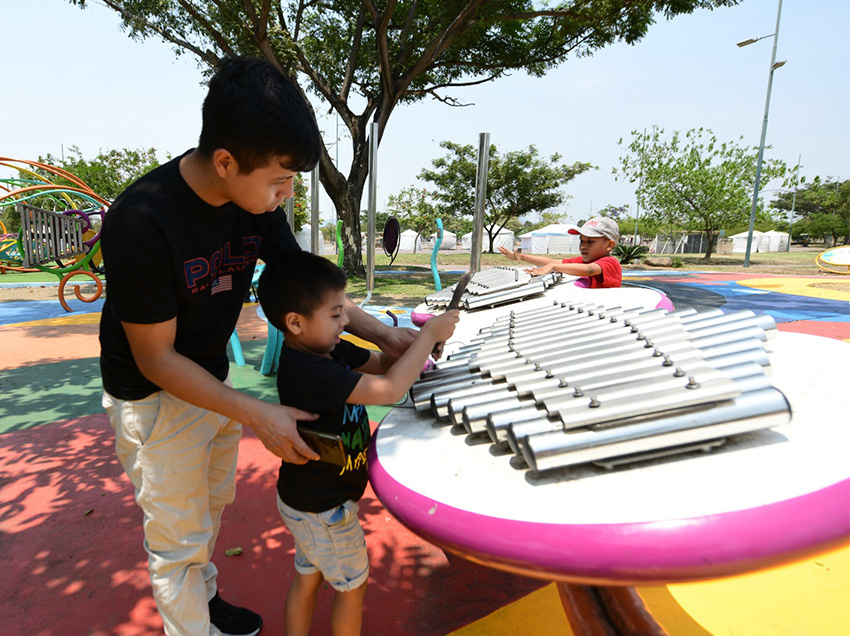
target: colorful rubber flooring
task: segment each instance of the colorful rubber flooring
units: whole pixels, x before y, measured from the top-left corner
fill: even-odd
[[[161,633],[161,624],[151,596],[142,544],[141,516],[134,504],[132,489],[114,456],[112,432],[101,410],[97,336],[98,306],[71,303],[76,313],[66,314],[57,301],[32,301],[23,303],[0,303],[0,496],[0,633],[46,636],[71,635],[149,635]],[[449,556],[406,530],[387,513],[369,489],[360,505],[372,564],[363,633],[381,635],[466,636],[571,634],[552,584],[505,574]],[[708,583],[640,589],[651,610],[673,636],[800,634],[819,636],[850,633],[850,550],[844,549],[774,571]],[[253,607],[265,616],[264,634],[283,634],[283,601],[288,584],[293,545],[278,519],[273,496],[277,462],[248,431],[241,442],[236,502],[226,511],[214,558],[220,569],[220,589],[228,600]],[[747,308],[772,314],[782,329],[850,340],[850,294],[812,287],[826,279],[669,272],[630,272],[625,282],[653,287],[667,293],[677,306]],[[235,386],[262,399],[276,400],[274,380],[258,374],[267,327],[257,316],[255,306],[246,306],[238,327],[247,366],[230,368]],[[327,619],[331,595],[327,589],[321,595],[313,635],[329,635]],[[366,306],[387,323],[391,321],[384,308]],[[241,556],[225,558],[225,548],[243,547]],[[376,407],[369,414],[377,423],[388,409]],[[408,309],[395,312],[403,326],[409,318]],[[815,598],[800,606],[802,596],[813,594]]]

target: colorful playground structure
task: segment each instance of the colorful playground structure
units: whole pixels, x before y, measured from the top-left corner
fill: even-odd
[[[18,178],[0,179],[0,211],[13,205],[21,217],[21,229],[16,233],[10,233],[0,219],[0,272],[11,271],[25,272],[42,271],[56,275],[59,279],[58,297],[65,311],[72,311],[64,299],[64,288],[70,278],[80,275],[89,276],[97,286],[93,296],[84,296],[79,285],[74,286],[75,297],[83,302],[93,302],[101,296],[103,289],[100,247],[100,223],[109,203],[82,180],[65,170],[42,162],[0,157],[0,165],[18,171]]]

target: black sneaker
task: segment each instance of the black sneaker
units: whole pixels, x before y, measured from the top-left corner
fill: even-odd
[[[262,618],[256,613],[244,608],[234,606],[226,602],[217,593],[209,602],[210,622],[221,631],[223,636],[256,636],[260,631],[262,624]]]

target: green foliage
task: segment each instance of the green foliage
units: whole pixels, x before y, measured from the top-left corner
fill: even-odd
[[[529,214],[550,212],[566,200],[561,188],[579,174],[593,168],[589,163],[559,164],[561,156],[556,153],[547,159],[539,157],[537,149],[532,145],[525,150],[511,151],[501,155],[495,145],[489,147],[489,169],[486,190],[484,225],[489,237],[489,251],[493,252],[492,243],[500,230],[512,223],[519,229],[519,218]],[[418,178],[434,183],[436,187],[434,197],[438,214],[444,219],[455,216],[472,217],[475,199],[475,177],[478,162],[477,151],[473,146],[444,141],[440,145],[448,151],[447,155],[432,161],[433,169],[422,169]]]
[[[620,159],[620,168],[613,171],[617,179],[625,179],[638,184],[636,195],[645,215],[676,225],[680,231],[700,231],[706,234],[708,246],[705,257],[709,258],[713,249],[715,235],[721,230],[746,221],[749,217],[754,186],[758,149],[717,140],[711,130],[701,128],[689,131],[683,136],[677,131],[667,136],[662,128],[654,127],[650,133],[632,131],[632,142],[627,146],[628,154]],[[762,184],[785,176],[788,167],[780,160],[764,159],[762,166]]]
[[[771,204],[778,218],[785,222],[791,221],[792,227],[792,238],[806,233],[814,237],[831,237],[833,244],[837,244],[841,235],[850,239],[850,180],[834,181],[830,178],[823,180],[817,176],[812,182],[799,187],[796,191],[782,192]],[[794,219],[790,216],[793,207]]]
[[[614,247],[611,254],[619,260],[621,264],[628,264],[639,258],[644,254],[648,252],[648,248],[642,245],[627,245],[619,244]]]
[[[174,46],[177,55],[188,52],[198,57],[208,73],[225,54],[248,54],[269,59],[335,110],[350,134],[353,160],[348,175],[343,175],[323,148],[322,181],[339,214],[351,232],[346,234],[345,268],[348,273],[364,274],[359,245],[359,210],[368,166],[367,135],[370,121],[378,122],[382,135],[396,106],[431,97],[456,106],[460,102],[450,93],[461,87],[493,81],[516,69],[540,77],[572,55],[587,55],[618,40],[633,44],[643,37],[658,14],[668,19],[700,9],[734,5],[739,0],[650,0],[643,2],[565,0],[556,5],[518,0],[420,2],[413,0],[380,4],[350,0],[317,3],[306,0],[258,3],[238,0],[102,0],[102,4],[118,12],[131,38],[159,37]],[[88,0],[68,0],[83,8]]]
[[[295,177],[293,186],[294,192],[293,200],[294,222],[293,232],[298,232],[306,225],[310,225],[310,213],[311,215],[310,203],[307,197],[308,188],[302,175],[299,172]]]
[[[133,150],[127,149],[102,151],[92,160],[85,159],[77,146],[71,146],[67,157],[60,159],[48,154],[45,158],[39,157],[38,161],[64,169],[88,184],[99,196],[112,201],[128,186],[140,177],[160,165],[154,148]],[[36,171],[58,184],[70,185],[70,182],[44,171]]]

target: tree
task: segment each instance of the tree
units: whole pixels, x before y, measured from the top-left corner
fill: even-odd
[[[845,236],[845,242],[850,242],[850,180],[834,181],[829,176],[825,181],[818,176],[811,182],[800,187],[795,191],[781,192],[771,204],[771,208],[778,211],[787,224],[792,208],[796,217],[802,217],[798,222],[791,218],[792,228],[796,235],[803,233],[820,237],[827,236],[831,237],[833,245],[837,244],[840,236]]]
[[[702,128],[688,131],[683,139],[677,131],[666,137],[663,129],[655,127],[648,133],[633,131],[628,155],[620,158],[620,170],[614,169],[615,177],[639,183],[636,193],[637,201],[645,211],[644,216],[667,220],[686,231],[699,231],[705,233],[707,241],[706,260],[714,250],[714,239],[719,230],[726,229],[745,221],[750,215],[758,148],[741,146],[731,142],[718,142],[711,130]],[[762,178],[765,183],[786,174],[786,165],[783,161],[766,159],[762,166]]]
[[[48,154],[46,158],[39,157],[39,162],[59,167],[69,172],[86,183],[99,195],[108,200],[113,201],[128,186],[146,173],[160,165],[155,149],[126,149],[101,151],[94,159],[88,160],[84,158],[78,147],[74,145],[70,148],[68,157],[60,159]],[[46,173],[42,176],[49,176],[57,185],[64,181]]]
[[[563,0],[553,5],[520,0],[446,0],[427,2],[390,0],[380,6],[372,0],[318,3],[307,0],[102,0],[103,4],[119,13],[131,38],[158,37],[175,46],[177,54],[193,53],[209,71],[226,54],[248,54],[268,59],[290,77],[303,83],[305,99],[309,90],[334,112],[349,130],[354,158],[347,176],[334,165],[325,145],[320,162],[320,180],[345,224],[345,272],[364,275],[360,246],[359,209],[368,169],[367,135],[370,121],[379,124],[379,137],[384,134],[394,108],[430,97],[454,106],[460,103],[449,94],[454,89],[495,80],[517,69],[538,77],[565,61],[570,54],[582,57],[616,41],[639,42],[659,14],[668,19],[697,9],[736,5],[739,0]],[[68,0],[84,8],[87,0]]]
[[[555,153],[548,160],[539,157],[537,149],[532,145],[525,150],[507,152],[502,156],[495,145],[489,147],[489,167],[486,190],[484,225],[488,235],[488,251],[493,252],[493,242],[498,233],[510,222],[518,223],[519,218],[531,213],[541,213],[549,211],[565,202],[565,195],[560,189],[579,174],[593,168],[589,163],[577,162],[571,165],[559,165],[561,156]],[[475,176],[478,162],[477,151],[473,146],[444,141],[440,145],[448,151],[447,155],[432,161],[433,169],[422,169],[418,178],[434,183],[437,189],[434,194],[438,214],[444,216],[473,216],[475,196]]]

